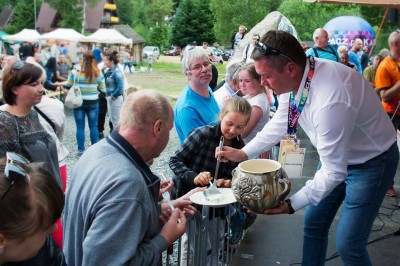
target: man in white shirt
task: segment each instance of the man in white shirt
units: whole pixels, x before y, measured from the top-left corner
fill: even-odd
[[[239,70],[243,63],[239,60],[234,60],[236,61],[230,61],[228,65],[227,64],[227,69],[225,79],[225,83],[213,93],[214,97],[217,102],[220,109],[222,109],[226,100],[233,97],[238,97],[238,93],[240,93],[239,82],[238,73],[239,75]]]
[[[307,181],[306,185],[278,207],[263,211],[267,214],[275,214],[292,213],[306,206],[304,226],[303,258],[302,265],[323,265],[326,255],[329,229],[338,209],[342,204],[342,212],[336,230],[336,248],[344,265],[372,265],[366,247],[371,228],[387,190],[395,174],[399,158],[396,142],[396,133],[387,115],[384,111],[368,81],[355,71],[349,71],[347,66],[330,61],[311,57],[307,58],[297,40],[285,31],[269,31],[262,37],[260,45],[253,54],[257,71],[261,76],[261,83],[280,95],[278,112],[254,139],[241,150],[224,147],[221,154],[225,160],[242,161],[256,156],[269,149],[283,138],[290,131],[295,132],[298,126],[302,127],[319,153],[321,166],[312,180]],[[298,125],[295,119],[300,114]],[[291,102],[290,109],[287,101]]]
[[[254,34],[253,34],[252,38],[249,42],[249,43],[244,50],[243,53],[242,57],[242,61],[246,63],[254,61],[251,59],[251,55],[255,47],[255,43],[260,40],[260,35],[256,33]]]

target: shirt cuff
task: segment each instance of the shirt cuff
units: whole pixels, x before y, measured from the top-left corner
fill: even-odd
[[[296,193],[290,198],[291,202],[291,204],[294,210],[297,211],[303,208],[309,204],[310,204],[307,195],[302,188],[301,190]]]

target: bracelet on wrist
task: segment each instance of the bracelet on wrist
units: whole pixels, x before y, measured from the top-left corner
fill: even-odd
[[[291,204],[291,200],[290,199],[286,199],[285,201],[288,205],[289,209],[289,213],[287,214],[291,214],[290,215],[295,213],[295,212]]]

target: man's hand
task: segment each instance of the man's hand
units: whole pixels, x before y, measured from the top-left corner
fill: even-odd
[[[174,185],[173,181],[169,179],[165,179],[167,180],[162,180],[160,183],[159,200],[160,201],[162,201],[163,198],[162,195],[164,192],[168,192],[171,196],[171,192]]]
[[[205,187],[198,187],[191,190],[187,193],[181,197],[173,201],[174,206],[183,209],[183,210],[185,214],[193,216],[197,210],[196,209],[196,208],[192,206],[193,202],[190,200],[190,196],[198,192],[202,192],[208,188]]]
[[[177,208],[172,214],[170,217],[168,221],[163,227],[160,233],[161,237],[162,235],[166,241],[168,246],[172,245],[185,231],[186,229],[186,220],[184,212]],[[178,223],[178,219],[180,219],[180,223]]]
[[[190,196],[196,192],[200,192],[206,190],[206,186],[202,188],[198,187],[193,189],[181,197],[175,200],[172,200],[172,204],[177,208],[183,210],[184,214],[193,216],[197,210],[192,206],[193,202],[190,200]],[[163,202],[161,205],[161,212],[160,217],[159,217],[162,223],[165,224],[171,216],[172,212],[171,208],[167,202]]]
[[[205,191],[208,188],[204,187],[197,187],[191,190],[187,193],[179,198],[179,199],[183,199],[190,200],[190,196],[197,192]]]
[[[212,179],[211,174],[210,172],[201,172],[196,176],[194,180],[194,184],[198,186],[204,186],[208,185],[209,181],[213,180]]]
[[[286,202],[282,202],[280,205],[274,208],[270,209],[264,211],[264,214],[272,215],[281,214],[288,214],[289,212],[289,207],[287,203]]]
[[[221,161],[224,162],[230,161],[237,162],[241,162],[248,159],[247,155],[246,154],[243,150],[239,149],[237,149],[227,146],[223,146],[223,147],[222,151],[218,151],[217,149],[215,157],[217,158],[219,155],[220,153],[221,157]]]

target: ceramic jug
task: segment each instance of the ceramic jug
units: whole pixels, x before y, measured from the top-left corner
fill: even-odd
[[[253,211],[262,212],[267,209],[277,207],[285,198],[289,194],[291,186],[286,173],[279,162],[267,159],[252,159],[240,163],[233,171],[232,188],[237,201]]]

